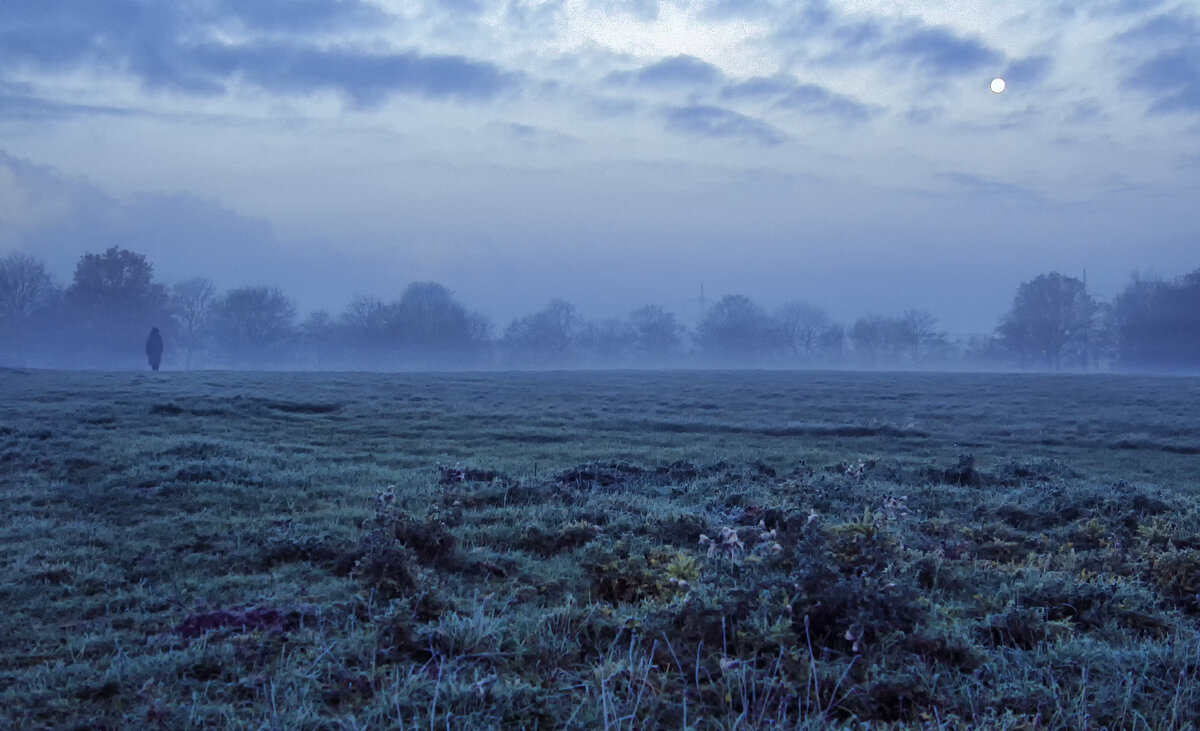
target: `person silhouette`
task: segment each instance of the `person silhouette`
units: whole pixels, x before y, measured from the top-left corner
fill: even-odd
[[[152,327],[151,331],[146,342],[145,351],[150,365],[153,371],[158,371],[160,366],[164,345],[162,337],[157,327]]]

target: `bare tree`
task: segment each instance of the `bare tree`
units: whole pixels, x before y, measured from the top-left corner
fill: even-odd
[[[194,355],[203,349],[204,341],[210,333],[214,310],[217,301],[215,285],[205,277],[195,277],[176,284],[172,287],[169,302],[175,326],[175,341],[174,348],[184,356],[184,369],[190,369]]]
[[[794,300],[781,304],[774,314],[783,336],[794,356],[812,357],[819,344],[822,333],[828,329],[831,323],[830,319],[824,310],[805,301]]]
[[[278,287],[245,287],[227,292],[218,305],[214,322],[216,339],[230,357],[233,366],[245,364],[263,365],[280,359],[284,348],[294,333],[296,306]]]
[[[902,350],[907,351],[908,356],[917,361],[925,360],[946,348],[945,334],[937,330],[937,320],[932,314],[924,310],[907,309],[899,319],[902,342]]]
[[[47,315],[59,297],[59,291],[42,262],[27,255],[14,253],[0,259],[0,338],[8,343],[8,349],[17,365],[24,365],[31,332],[35,329],[39,319]]]

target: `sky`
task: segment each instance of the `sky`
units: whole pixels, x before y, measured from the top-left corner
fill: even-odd
[[[694,323],[701,283],[708,298],[742,292],[769,308],[794,298],[813,302],[847,324],[862,315],[926,309],[952,334],[991,332],[1022,282],[1053,270],[1082,278],[1102,300],[1117,295],[1134,271],[1175,278],[1200,264],[1200,3],[1147,0],[961,0],[614,0],[256,0],[4,0],[0,5],[0,252],[37,255],[66,284],[80,255],[118,245],[145,254],[166,284],[200,274],[222,287],[279,285],[307,311],[341,312],[356,293],[393,300],[410,281],[439,281],[502,326],[560,296],[589,317],[612,317],[653,302]],[[1008,83],[999,95],[988,89],[997,76]]]

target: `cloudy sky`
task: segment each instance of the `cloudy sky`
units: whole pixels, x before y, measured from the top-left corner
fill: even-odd
[[[1135,270],[1173,277],[1200,266],[1200,3],[1147,0],[912,0],[500,0],[178,0],[3,0],[0,4],[0,252],[24,251],[43,258],[66,283],[80,254],[117,244],[146,254],[166,283],[201,273],[222,286],[281,285],[308,310],[340,311],[356,292],[391,299],[411,280],[438,280],[501,324],[560,295],[597,318],[656,302],[692,320],[701,281],[708,296],[746,292],[768,307],[798,297],[820,304],[839,320],[925,308],[951,333],[990,332],[1021,281],[1052,270],[1087,278],[1096,295],[1113,296]],[[994,77],[1008,80],[1003,94],[988,91]]]

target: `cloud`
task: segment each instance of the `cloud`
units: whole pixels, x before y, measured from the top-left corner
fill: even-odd
[[[340,247],[329,246],[323,251],[280,242],[268,221],[242,215],[216,201],[186,193],[140,194],[121,200],[88,182],[68,178],[52,168],[37,165],[0,151],[0,254],[18,250],[45,261],[61,284],[69,283],[76,264],[83,253],[99,253],[114,245],[145,255],[159,281],[170,284],[195,276],[209,277],[221,288],[262,284],[283,287],[290,295],[307,295],[306,303],[339,308],[351,292],[384,285],[377,273],[387,271],[387,265]]]
[[[753,77],[726,87],[721,91],[721,97],[725,99],[737,100],[742,99],[761,99],[780,96],[795,89],[798,84],[794,78],[784,75],[777,75],[769,77]]]
[[[485,100],[517,85],[521,77],[517,74],[504,71],[493,64],[453,55],[422,55],[414,52],[381,54],[369,54],[346,48],[321,48],[263,44],[251,47],[212,45],[194,50],[195,68],[205,78],[221,81],[240,78],[270,91],[309,93],[319,91],[335,91],[343,93],[357,105],[367,106],[379,103],[391,94],[413,94],[430,98],[454,97],[462,99]]]
[[[193,13],[216,20],[234,20],[249,28],[257,30],[290,32],[313,31],[326,32],[346,27],[355,27],[378,22],[386,18],[386,14],[377,6],[356,0],[256,0],[249,2],[242,0],[221,0],[207,5],[194,5],[186,12]],[[474,0],[439,0],[440,4],[448,6],[475,5]],[[186,7],[188,3],[175,3]]]
[[[1053,67],[1053,60],[1048,56],[1040,55],[1012,61],[1001,71],[1001,76],[1010,84],[1017,84],[1025,86],[1029,86],[1039,83],[1048,77]]]
[[[505,11],[506,23],[512,27],[523,28],[526,32],[539,31],[544,34],[550,32],[561,18],[565,9],[566,0],[508,0]]]
[[[614,72],[608,76],[609,82],[627,84],[643,87],[661,88],[676,87],[698,87],[711,86],[720,82],[723,77],[722,72],[715,66],[695,57],[683,54],[653,63],[633,71]]]
[[[515,123],[492,122],[487,126],[497,132],[503,137],[531,149],[560,149],[579,144],[579,138],[534,125]]]
[[[721,107],[702,105],[693,105],[668,109],[665,113],[667,130],[689,135],[707,137],[718,139],[736,139],[766,146],[778,145],[786,140],[786,135],[769,124]]]
[[[1153,94],[1157,97],[1150,108],[1151,113],[1200,112],[1200,47],[1187,48],[1164,51],[1141,63],[1126,80],[1127,86]]]
[[[606,12],[613,12],[629,14],[646,21],[653,21],[659,16],[659,0],[593,0],[592,5]]]
[[[372,5],[346,0],[266,0],[262,2],[146,3],[97,0],[84,2],[44,3],[28,0],[6,0],[0,11],[0,66],[58,72],[80,68],[131,76],[148,87],[198,95],[221,95],[238,79],[275,93],[340,92],[357,106],[371,106],[394,94],[483,101],[518,85],[522,77],[494,64],[459,55],[426,55],[413,50],[397,52],[365,51],[356,46],[326,42],[326,35],[337,28],[381,21],[385,16]],[[219,31],[230,24],[265,34],[234,42],[224,41]]]
[[[884,46],[884,50],[889,55],[910,61],[920,68],[941,75],[951,75],[972,72],[997,65],[1003,60],[1003,54],[985,45],[977,39],[960,37],[947,28],[922,26],[910,31],[897,40]]]
[[[1178,46],[1195,45],[1195,40],[1200,34],[1200,17],[1181,11],[1158,14],[1117,35],[1115,39],[1127,45],[1142,46],[1150,48],[1160,48],[1164,46]]]
[[[948,172],[937,176],[951,183],[959,193],[969,193],[972,197],[997,199],[1018,200],[1027,202],[1042,201],[1041,196],[1029,189],[1015,184],[994,180],[972,174],[960,172]]]
[[[435,4],[441,8],[454,14],[473,16],[479,15],[483,9],[482,3],[478,0],[435,0]]]
[[[1000,66],[1005,55],[977,38],[964,36],[945,26],[932,26],[910,18],[896,18],[859,14],[849,15],[836,11],[825,2],[814,2],[806,5],[780,28],[776,38],[801,50],[805,55],[818,62],[831,65],[847,65],[866,61],[887,63],[892,67],[910,68],[935,76],[953,76],[976,72],[986,68]]]
[[[776,106],[809,114],[832,116],[848,123],[855,123],[868,121],[882,111],[880,107],[869,105],[858,101],[852,97],[833,92],[817,84],[807,83],[798,86],[779,101]]]
[[[850,96],[834,92],[820,85],[812,83],[802,84],[792,77],[782,74],[769,77],[753,77],[725,87],[720,94],[721,98],[731,100],[762,100],[776,98],[775,107],[811,115],[832,116],[849,123],[867,121],[881,112],[881,108],[861,102]]]
[[[1200,111],[1200,49],[1195,42],[1200,35],[1200,16],[1177,11],[1159,15],[1117,36],[1117,40],[1134,50],[1149,54],[1135,64],[1125,79],[1125,86],[1151,95],[1154,99],[1150,108],[1150,113],[1192,113]]]
[[[780,5],[772,0],[712,0],[705,8],[706,15],[716,18],[758,17],[775,14]]]
[[[270,225],[263,221],[244,217],[218,203],[188,194],[142,194],[123,201],[112,197],[88,182],[66,178],[56,171],[0,152],[0,229],[7,231],[0,243],[48,260],[54,269],[67,274],[82,253],[102,251],[111,246],[121,246],[145,254],[153,262],[169,262],[168,269],[156,273],[167,280],[228,269],[235,261],[239,270],[265,273],[278,255]]]
[[[35,121],[59,120],[79,116],[109,115],[114,116],[129,116],[128,110],[109,106],[83,105],[56,102],[40,98],[32,93],[32,88],[29,84],[9,83],[0,80],[0,120]]]

